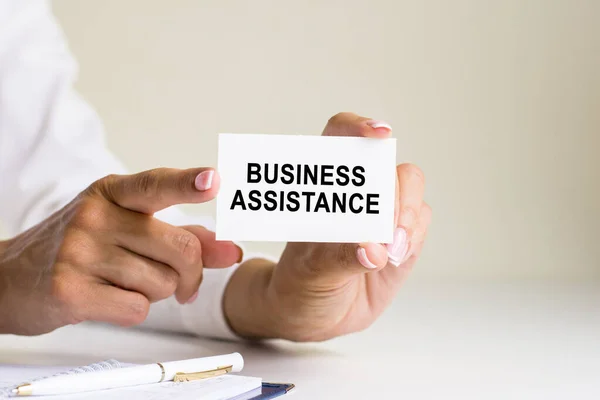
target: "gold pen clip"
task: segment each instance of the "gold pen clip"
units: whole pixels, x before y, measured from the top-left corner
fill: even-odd
[[[232,371],[232,365],[220,367],[212,370],[192,373],[186,373],[180,372],[176,373],[173,379],[174,382],[186,382],[210,378],[226,374]]]

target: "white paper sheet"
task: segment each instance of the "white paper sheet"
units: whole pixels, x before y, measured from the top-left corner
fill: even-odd
[[[32,380],[39,377],[53,375],[67,370],[70,368],[60,367],[30,366],[22,366],[0,365],[0,389],[4,388],[11,385],[15,385]]]
[[[228,374],[220,377],[192,382],[179,383],[165,382],[160,384],[148,385],[69,395],[38,397],[42,399],[89,400],[121,399],[132,400],[160,400],[164,399],[183,400],[225,400],[235,398],[239,395],[252,392],[263,384],[261,378],[249,377]],[[68,370],[68,368],[60,367],[33,367],[0,365],[0,399],[4,399],[14,386],[42,376],[48,376]]]

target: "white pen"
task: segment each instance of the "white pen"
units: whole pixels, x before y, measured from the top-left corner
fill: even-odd
[[[13,394],[18,396],[57,395],[109,389],[157,383],[168,381],[182,382],[206,378],[220,375],[230,372],[238,372],[242,370],[244,362],[240,353],[233,353],[225,355],[170,362],[159,363],[101,371],[51,377],[30,383],[22,385],[13,390]]]

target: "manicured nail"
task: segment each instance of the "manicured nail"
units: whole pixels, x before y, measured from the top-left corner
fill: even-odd
[[[403,262],[409,247],[408,244],[406,231],[402,228],[397,228],[394,233],[394,238],[393,243],[387,245],[387,249],[389,262],[396,266],[398,266]]]
[[[387,123],[383,121],[374,120],[370,120],[365,123],[374,129],[380,128],[384,128],[389,130],[392,131],[392,127]]]
[[[388,261],[393,265],[397,267],[398,267],[406,262],[412,255],[412,250],[410,244],[408,246],[408,250],[402,259],[398,258],[397,258],[388,254]]]
[[[192,304],[197,298],[199,293],[198,290],[188,299],[189,300],[185,303],[188,304]]]
[[[205,191],[210,189],[212,185],[212,181],[214,176],[214,170],[208,170],[202,172],[198,174],[195,180],[195,186],[197,190],[201,191]]]
[[[374,269],[379,268],[369,260],[367,256],[366,251],[363,247],[358,247],[357,252],[357,258],[360,263],[360,264],[369,269]]]

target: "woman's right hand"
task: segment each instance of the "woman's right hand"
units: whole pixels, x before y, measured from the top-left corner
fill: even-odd
[[[154,218],[153,213],[176,204],[205,202],[215,198],[220,180],[215,170],[204,168],[182,170],[160,168],[133,175],[111,175],[95,182],[66,206],[36,226],[18,236],[0,243],[0,333],[32,335],[45,333],[62,326],[88,320],[107,322],[127,326],[139,324],[146,318],[150,303],[175,295],[180,304],[194,299],[202,279],[203,267],[221,268],[233,265],[242,258],[241,249],[231,242],[216,242],[214,233],[199,226],[176,227]]]

